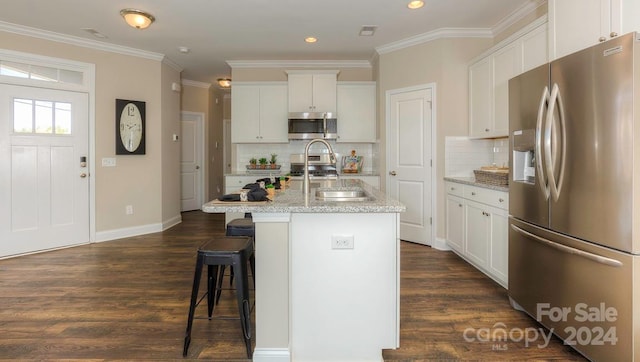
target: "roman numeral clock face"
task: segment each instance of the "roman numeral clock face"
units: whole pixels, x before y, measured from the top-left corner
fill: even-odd
[[[116,124],[117,128],[116,145],[116,154],[145,154],[144,134],[145,102],[120,100],[118,99],[116,103]]]

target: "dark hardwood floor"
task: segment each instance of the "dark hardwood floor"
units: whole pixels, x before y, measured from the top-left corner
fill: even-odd
[[[197,245],[213,235],[224,233],[224,216],[193,211],[183,214],[183,223],[164,232],[8,259],[0,261],[0,360],[182,360],[182,347]],[[401,348],[383,352],[386,361],[497,360],[584,360],[581,356],[555,338],[544,348],[539,348],[544,342],[541,336],[527,347],[524,341],[495,341],[483,331],[494,334],[500,330],[514,331],[512,339],[518,339],[518,331],[539,327],[535,321],[510,307],[505,290],[450,252],[442,252],[423,246],[404,242],[401,246]],[[187,359],[215,361],[244,361],[246,357],[238,320],[217,319],[210,322],[200,318],[194,322],[193,338]],[[235,317],[237,312],[233,292],[225,291],[216,315]],[[207,308],[199,308],[198,313],[201,317]]]

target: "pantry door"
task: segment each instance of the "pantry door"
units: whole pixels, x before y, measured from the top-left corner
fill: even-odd
[[[88,94],[83,93],[4,84],[0,85],[0,257],[10,256],[90,242],[90,230],[88,146]]]
[[[406,206],[406,212],[400,214],[400,239],[432,246],[432,225],[433,221],[432,210],[432,108],[433,87],[428,87],[404,89],[387,92],[387,141],[388,145],[387,160],[387,192],[389,196],[398,200]]]

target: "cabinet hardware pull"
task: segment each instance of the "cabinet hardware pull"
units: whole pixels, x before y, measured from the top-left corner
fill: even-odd
[[[485,132],[489,132],[490,130],[491,129],[485,128]]]
[[[617,37],[618,35],[618,33],[616,32],[611,32],[610,35],[610,37]]]
[[[606,39],[603,35],[603,37],[601,37],[597,40],[599,40],[599,42],[603,42],[607,40]]]
[[[459,203],[459,207],[462,207],[464,205],[460,204]]]
[[[471,195],[474,196],[477,194],[474,192],[472,192]]]
[[[500,203],[504,202],[504,199],[500,198],[499,197],[499,201]]]

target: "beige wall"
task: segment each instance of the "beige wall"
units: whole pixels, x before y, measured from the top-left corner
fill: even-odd
[[[225,115],[225,102],[229,104],[229,101],[224,99],[225,91],[221,90],[216,87],[201,87],[190,85],[184,85],[182,93],[182,111],[200,112],[205,114],[205,162],[207,162],[205,169],[205,199],[210,200],[222,195],[224,191],[223,183],[224,179],[223,146],[224,142],[223,127],[223,122]]]
[[[224,138],[223,130],[224,112],[224,96],[225,92],[217,88],[212,87],[209,92],[209,108],[210,120],[208,126],[207,137],[209,145],[208,153],[209,157],[208,163],[210,170],[208,182],[209,199],[216,198],[224,193],[224,165],[223,152]]]
[[[386,150],[386,91],[433,83],[436,87],[436,106],[435,131],[436,152],[434,156],[437,187],[435,196],[436,204],[435,218],[436,222],[436,237],[443,238],[444,234],[444,141],[446,136],[468,136],[468,61],[493,45],[492,39],[464,38],[452,38],[435,40],[427,43],[380,55],[377,63],[379,124],[380,136],[380,150]],[[380,159],[381,176],[387,173],[384,154]],[[381,177],[382,189],[386,188],[385,177]]]
[[[163,139],[163,133],[173,129],[171,117],[179,111],[177,95],[165,94],[167,83],[179,76],[179,72],[164,65],[159,61],[107,52],[4,32],[0,32],[0,44],[5,49],[95,64],[96,70],[95,109],[95,156],[88,158],[95,162],[95,194],[96,232],[159,224],[168,219],[179,215],[170,215],[175,209],[175,195],[163,194],[165,190],[171,192],[175,189],[175,181],[164,174],[164,167],[169,172],[176,167],[173,160],[163,160],[163,147],[173,147]],[[142,101],[146,102],[146,155],[115,156],[115,102],[116,98]],[[101,167],[101,159],[105,157],[115,157],[117,162],[117,167]],[[125,205],[133,205],[134,215],[125,215]]]
[[[181,130],[180,103],[180,93],[172,90],[172,84],[180,84],[180,73],[166,64],[162,64],[161,71],[161,105],[162,113],[161,117],[162,131],[160,136],[160,140],[162,151],[162,158],[159,166],[162,171],[162,221],[165,222],[180,215],[181,209],[181,178],[180,174],[181,148],[179,142],[173,140],[173,135],[180,135]],[[179,140],[183,138],[179,136]]]

